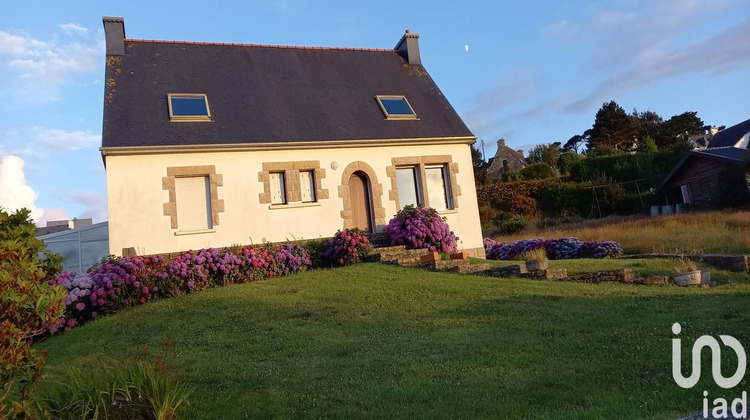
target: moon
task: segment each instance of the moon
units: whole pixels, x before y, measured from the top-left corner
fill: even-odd
[[[470,51],[469,50],[469,46],[470,45],[466,44],[464,46],[466,52]]]

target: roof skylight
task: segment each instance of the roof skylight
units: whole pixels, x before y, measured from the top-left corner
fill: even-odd
[[[188,122],[211,121],[211,117],[210,110],[206,94],[183,94],[169,93],[168,100],[170,120],[174,122]]]
[[[377,95],[376,99],[382,111],[387,119],[416,119],[417,117],[413,109],[407,100],[404,95]]]

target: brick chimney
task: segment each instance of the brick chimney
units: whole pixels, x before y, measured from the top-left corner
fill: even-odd
[[[418,41],[419,35],[412,33],[408,29],[394,48],[404,59],[408,64],[417,65],[422,65],[421,60]]]
[[[502,148],[506,146],[505,143],[505,139],[503,138],[501,138],[497,141],[497,145],[498,149]]]
[[[108,17],[104,16],[103,20],[106,42],[106,55],[125,55],[125,45],[124,38],[125,40],[124,19],[121,17]]]

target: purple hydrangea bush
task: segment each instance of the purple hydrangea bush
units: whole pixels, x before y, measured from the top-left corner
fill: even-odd
[[[160,256],[123,258],[111,256],[82,274],[63,272],[50,281],[50,285],[60,285],[67,291],[65,317],[51,323],[50,328],[54,332],[63,327],[67,331],[75,325],[83,323],[99,315],[151,301],[163,297],[169,297],[229,284],[249,282],[301,272],[310,267],[311,263],[309,252],[298,244],[286,244],[279,246],[245,247],[240,250],[219,250],[211,248],[185,252],[166,259]]]
[[[416,207],[408,205],[398,212],[385,228],[385,232],[389,237],[392,245],[405,245],[408,249],[425,248],[432,252],[456,252],[458,237],[450,230],[445,218],[440,217],[439,213],[434,209],[426,207]]]
[[[333,237],[327,240],[322,256],[329,266],[347,266],[362,261],[370,250],[370,242],[363,232],[355,228],[337,231]]]
[[[619,244],[613,241],[581,241],[577,238],[547,239],[531,239],[515,241],[507,244],[488,238],[483,239],[487,259],[498,260],[513,260],[532,250],[543,249],[550,260],[585,258],[616,258],[622,255],[623,251]]]

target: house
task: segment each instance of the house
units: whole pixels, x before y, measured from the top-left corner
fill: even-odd
[[[748,143],[750,143],[750,119],[736,125],[714,133],[707,148],[688,152],[665,178],[658,189],[658,193],[663,204],[686,204],[696,209],[706,209],[740,205],[747,201],[750,193],[746,176],[746,166]]]
[[[498,178],[503,174],[513,171],[521,170],[529,164],[528,160],[524,156],[523,149],[515,150],[507,146],[503,137],[497,141],[497,151],[494,157],[490,159],[488,173],[491,178]]]
[[[366,49],[140,40],[125,38],[124,19],[105,17],[106,65],[102,153],[107,175],[110,253],[120,256],[132,249],[144,255],[213,247],[327,237],[346,227],[380,233],[397,211],[408,204],[428,205],[440,211],[460,240],[459,247],[473,256],[484,256],[470,148],[476,139],[422,66],[417,34],[406,31],[394,49]]]
[[[48,220],[45,227],[37,227],[36,234],[38,236],[74,229],[79,229],[90,226],[94,223],[91,218],[80,219],[74,218],[73,219],[49,221]]]

